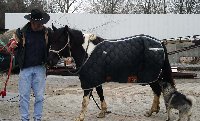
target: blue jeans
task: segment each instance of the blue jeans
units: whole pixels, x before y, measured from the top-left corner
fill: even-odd
[[[41,120],[43,107],[44,95],[45,88],[46,82],[46,68],[42,65],[38,66],[36,66],[27,68],[20,70],[19,79],[19,84],[18,84],[20,99],[20,103],[19,101],[21,117],[22,121],[29,121],[29,111],[30,99],[31,87],[32,89],[35,97],[34,108],[34,112],[33,117],[34,115],[34,120]]]

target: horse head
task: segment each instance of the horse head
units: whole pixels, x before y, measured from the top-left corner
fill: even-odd
[[[56,27],[52,25],[53,31],[51,47],[50,46],[48,62],[49,66],[55,66],[58,62],[60,59],[69,57],[73,57],[76,63],[76,67],[77,65],[78,67],[81,65],[85,55],[86,55],[85,51],[82,45],[84,41],[84,38],[82,32],[78,30],[70,29],[67,25],[64,27],[60,28],[56,28]]]
[[[50,48],[49,52],[48,63],[49,66],[53,66],[57,64],[57,63],[64,55],[67,56],[70,54],[65,52],[70,52],[65,50],[69,49],[68,35],[66,31],[67,31],[68,27],[66,26],[62,28],[57,29],[54,25],[53,28],[52,26],[54,32],[52,34],[52,39]]]

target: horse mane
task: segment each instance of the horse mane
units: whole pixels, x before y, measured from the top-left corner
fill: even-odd
[[[80,46],[84,43],[84,40],[83,33],[79,30],[68,28],[68,32],[70,36],[70,39],[73,40],[74,43],[73,44]]]
[[[101,37],[97,36],[95,40],[93,41],[92,41],[94,45],[96,45],[101,42],[105,40],[106,39],[104,39]]]
[[[66,25],[67,26],[58,29],[60,34],[64,33],[62,32],[67,32],[69,35],[71,41],[72,39],[72,44],[74,44],[76,46],[82,46],[85,41],[84,36],[82,32],[82,31],[75,29],[70,28]],[[96,36],[95,40],[91,42],[95,45],[96,45],[101,42],[105,40],[106,39],[101,38],[103,37]],[[52,24],[52,28],[54,29],[55,28],[56,29]]]
[[[91,33],[84,33],[83,37],[84,35],[84,41],[87,42],[88,41],[94,44],[95,45],[100,44],[98,43],[105,41],[103,40],[106,40],[101,37]]]

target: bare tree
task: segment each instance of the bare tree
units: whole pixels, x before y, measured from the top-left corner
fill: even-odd
[[[6,11],[4,12],[16,13],[18,12],[22,12],[26,11],[26,7],[23,0],[9,0],[9,2],[7,1],[5,5],[6,7]]]
[[[166,11],[166,6],[167,8],[166,4],[166,0],[163,0],[163,6],[164,14],[168,13]]]
[[[200,14],[200,0],[197,0],[196,4],[194,8],[195,8],[194,13],[196,14]]]
[[[30,9],[36,8],[42,10],[40,11],[44,11],[44,7],[46,2],[46,0],[0,0],[0,27],[1,29],[4,28],[5,24],[5,13],[22,13],[29,12],[32,10]]]
[[[121,13],[126,14],[136,13],[135,10],[136,7],[132,0],[128,0],[124,2],[124,6],[122,6],[122,8]]]
[[[195,7],[195,6],[197,3],[197,1],[193,0],[189,0],[185,2],[186,9],[186,13],[189,14],[194,13]]]
[[[171,0],[171,4],[170,11],[171,13],[180,14],[189,14],[196,13],[200,13],[200,0]]]
[[[121,13],[127,11],[123,8],[126,6],[126,3],[130,3],[130,0],[88,0],[89,4],[90,5],[86,8],[89,13],[97,13],[112,14]]]
[[[5,25],[4,22],[5,24],[5,14],[4,16],[5,10],[5,4],[7,4],[3,1],[0,1],[0,19],[1,17],[0,22],[0,29],[3,29]]]
[[[84,0],[51,0],[48,4],[49,11],[48,9],[48,11],[52,12],[56,12],[69,13],[73,13],[77,11],[80,7],[83,1]]]
[[[166,7],[167,9],[167,5],[166,0],[137,0],[137,2],[135,4],[137,12],[136,13],[151,14],[166,14],[167,12]]]
[[[154,14],[167,13],[166,7],[167,9],[167,4],[166,0],[88,0],[90,4],[90,6],[88,6],[87,11],[89,11],[91,13],[100,13],[111,14],[120,13],[131,14],[129,13],[136,14]]]
[[[22,0],[8,0],[10,1],[6,0],[2,0],[1,2],[0,0],[0,19],[1,17],[0,22],[0,27],[2,30],[5,26],[5,13],[7,12],[11,13],[22,12],[26,12],[26,6],[24,5],[24,1]]]
[[[46,7],[45,9],[47,1],[45,0],[23,0],[25,5],[26,5],[27,11],[30,12],[31,10],[36,8],[42,11],[46,11]]]

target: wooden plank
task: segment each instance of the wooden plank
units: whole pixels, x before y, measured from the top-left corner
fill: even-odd
[[[177,72],[173,72],[172,75],[174,78],[193,78],[197,77],[197,74],[195,73],[189,73]]]

